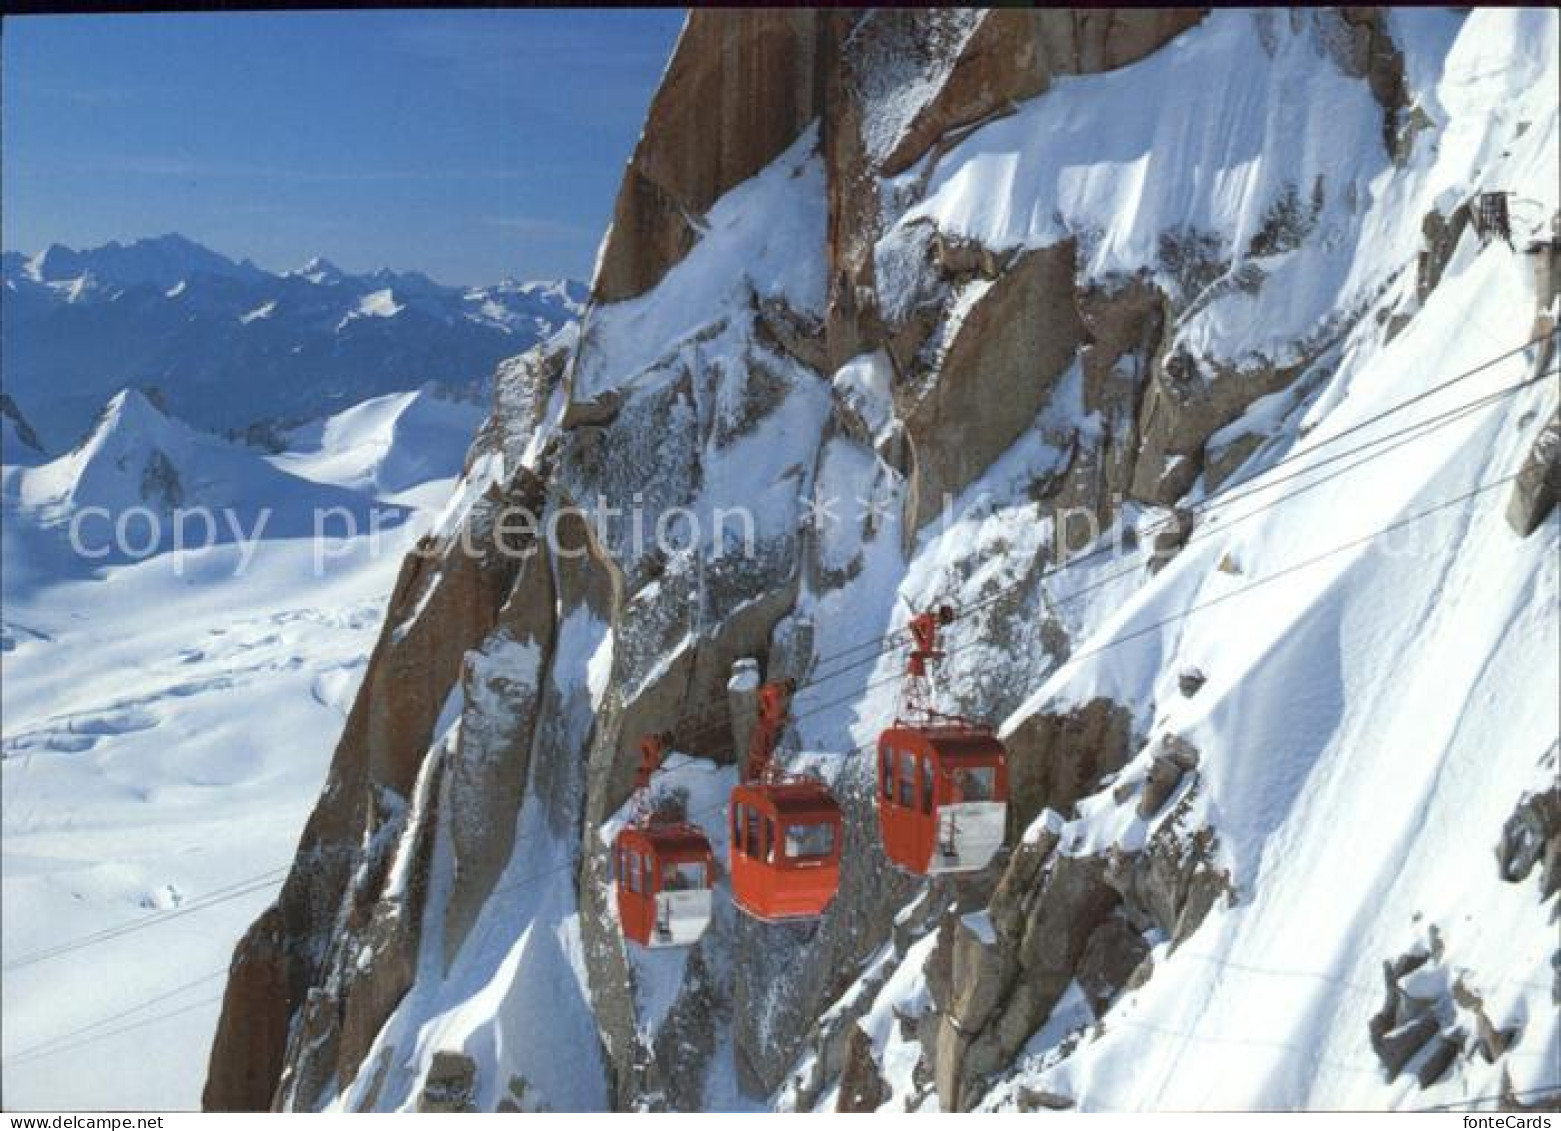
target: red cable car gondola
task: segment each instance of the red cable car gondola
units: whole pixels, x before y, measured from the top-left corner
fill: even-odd
[[[978,871],[986,866],[1004,842],[1009,791],[1006,750],[989,725],[934,710],[928,664],[943,657],[937,642],[938,627],[953,622],[953,611],[944,605],[937,612],[916,614],[909,623],[913,644],[908,663],[899,714],[894,725],[881,733],[878,746],[878,810],[884,851],[893,863],[920,876]]]
[[[636,810],[630,824],[621,829],[614,841],[613,860],[619,920],[625,937],[648,948],[687,946],[699,941],[710,921],[714,858],[706,834],[691,824],[658,819],[650,802],[650,780],[665,755],[667,739],[651,735],[642,742],[642,756],[636,782]]]
[[[758,689],[758,708],[742,782],[732,790],[729,811],[731,885],[735,904],[746,913],[764,921],[792,920],[816,917],[830,904],[838,888],[842,837],[842,812],[828,786],[813,778],[784,776],[773,765],[774,746],[784,725],[792,683],[766,683]]]

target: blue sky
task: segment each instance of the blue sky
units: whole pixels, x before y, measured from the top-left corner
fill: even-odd
[[[484,283],[503,277],[587,276],[622,173],[683,18],[677,10],[651,11],[421,11],[9,17],[0,32],[3,55],[3,235],[5,248],[32,252],[54,241],[78,247],[177,231],[230,255],[282,270],[320,253],[347,270],[419,269],[446,283]]]

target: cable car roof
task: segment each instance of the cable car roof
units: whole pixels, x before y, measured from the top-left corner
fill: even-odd
[[[621,833],[625,841],[638,841],[637,847],[650,849],[662,861],[682,862],[703,860],[712,855],[710,845],[704,833],[691,825],[681,823],[626,827]]]
[[[941,764],[991,765],[1003,760],[1006,755],[1005,747],[990,730],[953,726],[902,726],[887,729],[880,737],[880,743],[919,749],[929,749]]]
[[[734,789],[733,800],[748,803],[781,818],[806,817],[839,817],[839,805],[828,787],[821,782],[810,779],[794,779],[777,782],[763,783],[749,782]]]

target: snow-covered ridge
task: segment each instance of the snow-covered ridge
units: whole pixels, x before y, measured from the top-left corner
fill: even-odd
[[[156,386],[178,414],[207,429],[242,431],[259,421],[291,423],[320,417],[367,397],[410,389],[432,380],[467,391],[482,391],[496,363],[546,339],[580,314],[586,294],[583,285],[569,280],[501,283],[485,287],[445,287],[416,272],[349,275],[321,257],[280,275],[228,258],[176,235],[79,251],[55,245],[31,257],[6,251],[1,296],[7,328],[3,344],[7,392],[55,451],[75,442],[107,395],[128,384]]]

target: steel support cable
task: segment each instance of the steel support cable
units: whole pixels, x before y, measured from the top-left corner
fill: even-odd
[[[1353,540],[1262,578],[1257,579],[1218,597],[1162,619],[1128,634],[1117,637],[1096,648],[1069,657],[1068,664],[1096,654],[1109,648],[1130,642],[1176,621],[1186,618],[1210,607],[1224,602],[1258,587],[1319,563],[1340,553],[1378,538],[1454,506],[1462,504],[1487,491],[1495,489],[1513,481],[1517,475],[1510,475],[1481,486],[1472,491],[1411,515],[1362,538]],[[1292,497],[1351,470],[1402,446],[1411,440],[1421,438],[1443,424],[1451,422],[1533,384],[1554,373],[1551,371],[1485,395],[1473,401],[1449,410],[1435,417],[1420,421],[1337,456],[1325,461],[1330,463],[1339,458],[1345,458],[1396,437],[1409,437],[1400,443],[1350,465],[1324,479],[1281,497],[1221,527],[1221,531],[1262,511],[1267,510]],[[236,881],[200,900],[171,911],[154,919],[136,921],[101,931],[89,936],[60,945],[43,952],[36,952],[4,968],[13,969],[28,965],[119,937],[123,934],[161,924],[171,919],[194,913],[262,889],[277,881],[255,877],[248,881]],[[1422,401],[1442,390],[1513,355],[1544,339],[1541,337],[1463,373],[1390,408],[1329,437],[1308,449],[1305,453],[1298,453],[1293,457],[1288,457],[1262,470],[1258,475],[1266,474],[1296,458],[1314,453],[1317,449],[1356,432],[1409,406]],[[578,867],[578,860],[572,860],[565,864],[541,871],[494,889],[489,896],[514,890],[557,874],[575,871]],[[90,1030],[138,1010],[219,975],[219,971],[165,993],[140,1005],[82,1028]],[[898,672],[891,677],[870,683],[859,691],[846,698],[814,707],[807,711],[798,713],[794,719],[805,718],[849,700],[859,698],[868,691],[900,677]],[[1223,504],[1235,501],[1247,495],[1226,499],[1222,492],[1200,501],[1199,506],[1208,509],[1216,502]],[[702,816],[725,809],[725,801],[688,815]],[[872,748],[873,743],[869,741],[847,750],[842,756],[849,756]],[[1070,566],[1080,564],[1088,555],[1083,555],[1060,565],[1052,574]],[[1305,468],[1291,476],[1308,474],[1325,464],[1322,460],[1309,468]],[[35,1046],[35,1051],[50,1047],[71,1034],[67,1034],[43,1045]],[[881,648],[896,633],[892,633],[873,642]],[[1269,483],[1255,488],[1249,495],[1261,490],[1267,490],[1279,484]],[[285,867],[263,875],[268,877],[289,870]],[[945,650],[952,652],[971,645],[967,643]],[[1231,485],[1238,486],[1253,479],[1256,475]],[[686,763],[683,767],[676,768],[673,772],[691,767],[694,763]],[[1045,577],[1021,580],[1039,582]],[[1074,600],[1087,589],[1074,595]],[[836,653],[834,658],[838,658],[844,653]],[[821,677],[820,682],[833,676]],[[146,1022],[139,1022],[130,1029]],[[39,1051],[37,1055],[49,1055]],[[990,598],[982,599],[989,603]],[[103,1036],[112,1034],[97,1034]]]
[[[1214,504],[1228,505],[1308,475],[1347,458],[1372,452],[1323,478],[1305,484],[1189,540],[1188,545],[1210,538],[1384,455],[1556,374],[1552,369],[1443,411],[1435,416],[1422,419],[1291,472],[1276,480],[1259,484],[1242,493],[1222,492],[1201,502],[1206,511]],[[25,956],[3,967],[10,971],[198,911],[257,891],[255,884],[279,883],[290,866],[284,866],[260,877],[237,881],[228,888],[240,888],[225,896],[220,888],[207,897],[149,919],[136,920]],[[971,615],[1025,584],[1039,584],[1112,548],[1106,546],[1068,560],[1038,576],[1020,578],[956,613],[957,618]],[[1328,438],[1302,455],[1311,455],[1319,446],[1330,444],[1456,383],[1473,373],[1494,364],[1493,360],[1390,408]],[[897,671],[848,694],[792,714],[792,723],[817,715],[900,679]],[[1079,590],[1058,599],[1057,605],[1066,605],[1142,567],[1136,563],[1126,569],[1094,581]],[[725,726],[724,720],[700,716],[693,731],[684,730],[681,736],[685,744]],[[876,654],[798,686],[798,692],[879,660]],[[1294,460],[1288,458],[1264,470],[1264,474]],[[882,648],[900,629],[877,641]],[[956,652],[971,645],[954,645],[945,652]]]

